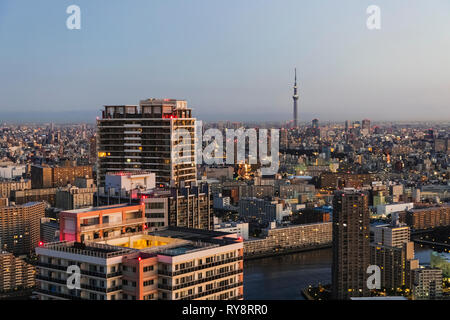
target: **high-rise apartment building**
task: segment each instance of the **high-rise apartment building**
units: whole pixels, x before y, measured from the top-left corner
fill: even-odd
[[[0,293],[12,292],[19,289],[26,289],[34,287],[35,283],[35,269],[32,265],[27,263],[23,260],[14,256],[13,254],[5,251],[0,251]]]
[[[180,227],[199,229],[213,230],[214,223],[213,214],[213,197],[208,184],[202,184],[199,186],[187,187],[180,189],[172,189],[172,194],[169,200],[169,226]]]
[[[187,108],[187,102],[182,100],[166,99],[150,99],[141,101],[139,106],[126,105],[116,106],[105,106],[101,119],[97,120],[98,176],[99,187],[104,185],[106,173],[122,171],[148,171],[156,174],[156,183],[175,187],[194,183],[196,179],[195,132],[195,118],[193,118],[191,109]]]
[[[371,251],[371,264],[380,267],[381,275],[381,290],[387,291],[390,295],[407,293],[407,290],[412,290],[413,280],[413,271],[419,267],[419,261],[414,258],[414,242],[406,242],[400,247],[396,247],[383,245],[372,243],[370,247]]]
[[[17,255],[30,254],[39,243],[40,239],[40,223],[45,214],[45,204],[42,202],[33,202],[18,206],[11,206],[0,208],[0,250],[4,250]]]
[[[335,191],[333,203],[333,250],[332,273],[332,295],[334,299],[347,299],[351,297],[363,297],[368,295],[369,291],[367,285],[367,269],[370,264],[370,233],[369,229],[370,215],[368,204],[369,198],[366,192],[353,190]]]

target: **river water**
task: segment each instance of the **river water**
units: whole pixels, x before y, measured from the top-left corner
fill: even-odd
[[[332,250],[329,248],[292,254],[245,261],[244,264],[244,300],[304,300],[300,290],[310,285],[327,284],[331,283]],[[420,259],[420,264],[425,264],[429,263],[431,250],[416,245],[416,258]]]

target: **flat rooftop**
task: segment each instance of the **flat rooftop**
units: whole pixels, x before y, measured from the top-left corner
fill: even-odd
[[[386,296],[382,297],[351,297],[350,300],[409,300],[405,297],[401,296]]]
[[[171,227],[167,229],[146,234],[142,233],[138,234],[109,239],[101,239],[91,242],[86,243],[70,242],[60,242],[43,244],[41,248],[78,254],[104,258],[108,258],[121,255],[139,252],[147,254],[158,254],[168,256],[176,256],[235,243],[239,240],[230,238],[219,239],[231,233],[212,231]]]
[[[175,238],[194,241],[206,241],[210,240],[214,238],[221,237],[233,234],[234,233],[223,232],[210,230],[196,229],[185,228],[177,227],[169,227],[166,229],[151,232],[151,234],[163,237]]]
[[[130,248],[126,248],[99,243],[92,242],[88,243],[70,242],[63,241],[61,242],[47,243],[37,248],[42,248],[46,249],[59,251],[82,255],[93,256],[103,258],[109,258],[120,255],[134,252],[138,251]]]
[[[127,203],[122,203],[124,204],[117,204],[108,206],[94,207],[83,208],[74,210],[68,210],[63,212],[75,213],[79,213],[92,212],[105,210],[114,209],[120,209],[128,207],[135,207],[140,205],[136,205],[138,204],[131,205]]]

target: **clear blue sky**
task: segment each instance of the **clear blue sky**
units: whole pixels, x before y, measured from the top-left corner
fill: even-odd
[[[142,98],[159,97],[186,99],[197,117],[203,119],[278,120],[290,118],[292,113],[292,87],[294,66],[298,68],[300,91],[300,116],[304,121],[316,117],[322,120],[337,120],[370,118],[376,120],[450,120],[450,1],[446,0],[215,0],[44,0],[37,1],[0,0],[0,121],[14,118],[27,120],[31,117],[45,117],[57,111],[51,119],[92,121],[103,104],[137,104]],[[366,9],[371,3],[381,7],[381,31],[371,31],[366,28]],[[67,30],[66,25],[66,9],[71,3],[81,7],[81,30]]]

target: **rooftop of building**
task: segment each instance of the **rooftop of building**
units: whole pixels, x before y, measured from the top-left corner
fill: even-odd
[[[137,204],[131,205],[128,203],[124,203],[120,204],[116,204],[107,206],[94,207],[90,207],[64,211],[66,213],[76,214],[83,213],[101,211],[105,210],[118,209],[123,209],[127,207],[131,207],[130,208],[138,206]]]
[[[76,254],[98,257],[103,258],[112,258],[112,257],[130,253],[137,252],[137,250],[105,244],[93,242],[88,243],[70,242],[63,241],[61,242],[45,243],[40,245],[39,249],[40,248],[65,252]]]
[[[450,204],[448,203],[444,203],[442,204],[435,204],[431,206],[427,206],[412,208],[414,209],[407,210],[407,212],[423,212],[427,211],[432,210],[443,208],[450,208]]]
[[[59,242],[43,244],[39,247],[60,251],[105,258],[109,258],[125,254],[140,253],[151,255],[159,254],[169,256],[176,256],[235,243],[242,241],[234,238],[222,238],[232,234],[223,232],[173,227],[149,233],[141,233],[110,239],[101,239],[94,242],[81,243],[75,242]]]
[[[107,171],[106,176],[145,176],[152,175],[156,174],[149,171],[141,170],[143,171],[126,171],[108,172]]]
[[[379,297],[351,297],[350,300],[408,300],[408,298],[401,296],[383,296]]]
[[[21,204],[15,204],[11,205],[2,207],[0,208],[4,209],[23,208],[31,207],[37,205],[44,203],[45,202],[27,202],[29,203]],[[9,203],[11,204],[11,202]]]
[[[232,233],[223,232],[211,230],[196,229],[177,227],[171,227],[173,226],[167,228],[152,232],[151,234],[160,236],[165,237],[181,239],[193,241],[211,241],[215,239],[213,238],[225,237],[232,234]]]

